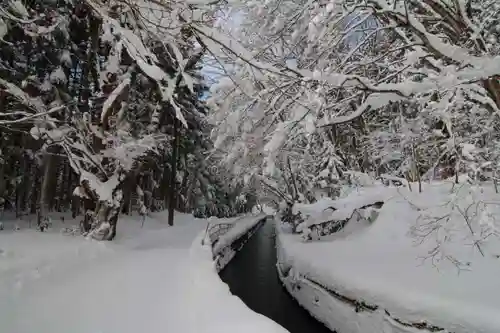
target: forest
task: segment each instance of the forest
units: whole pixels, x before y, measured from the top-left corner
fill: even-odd
[[[173,211],[193,212],[196,216],[230,216],[250,210],[257,202],[280,207],[290,207],[297,203],[312,203],[324,196],[337,197],[343,187],[374,179],[388,183],[417,182],[422,192],[421,183],[468,174],[472,182],[490,180],[496,184],[499,158],[500,57],[499,1],[425,0],[246,1],[80,1],[2,1],[0,16],[1,155],[0,192],[3,210],[19,216],[36,213],[38,227],[43,230],[52,212],[72,211],[74,216],[82,216],[81,231],[99,239],[113,239],[119,214],[170,209],[169,223],[173,223]]]
[[[39,230],[46,228],[52,212],[72,211],[73,217],[82,215],[80,227],[84,233],[93,232],[92,238],[113,239],[119,213],[138,211],[142,216],[151,211],[170,209],[169,223],[173,224],[173,211],[191,212],[199,216],[230,216],[247,210],[246,196],[238,186],[232,187],[224,181],[210,152],[212,145],[210,138],[211,125],[207,121],[207,108],[201,97],[207,89],[200,75],[201,60],[206,51],[196,41],[187,21],[183,24],[179,9],[166,4],[154,4],[147,10],[139,3],[117,2],[113,4],[100,4],[89,1],[34,1],[30,2],[10,1],[2,2],[0,18],[0,106],[1,122],[0,197],[3,211],[15,213],[16,218],[29,214],[36,214]],[[171,19],[178,23],[178,27],[172,27]],[[194,13],[186,3],[184,9]]]

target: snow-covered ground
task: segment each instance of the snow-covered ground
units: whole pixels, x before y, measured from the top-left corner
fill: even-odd
[[[17,231],[13,231],[12,224],[5,223],[5,230],[0,231],[0,331],[8,333],[70,333],[205,332],[288,332],[277,324],[247,308],[241,300],[231,294],[228,287],[218,278],[212,258],[212,251],[209,244],[202,245],[208,220],[194,219],[191,215],[177,214],[174,228],[166,226],[166,216],[159,214],[146,220],[143,229],[139,218],[123,217],[119,223],[118,238],[112,242],[89,241],[80,236],[69,236],[58,233],[58,227],[54,226],[49,232],[42,233],[22,227]]]
[[[342,207],[364,205],[368,196],[385,202],[374,222],[352,219],[343,230],[321,241],[304,242],[300,236],[287,233],[283,227],[278,236],[279,267],[286,287],[312,314],[340,333],[415,332],[437,331],[441,328],[453,333],[500,333],[500,289],[497,284],[500,273],[500,195],[496,194],[493,184],[472,185],[443,182],[431,185],[423,184],[423,193],[418,194],[418,186],[413,185],[413,193],[406,188],[369,187],[352,193],[337,204]],[[305,220],[328,219],[324,211],[309,212],[301,206],[303,213],[314,217]],[[329,211],[332,217],[340,214]]]

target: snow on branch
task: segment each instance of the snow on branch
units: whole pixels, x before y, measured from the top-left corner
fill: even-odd
[[[101,122],[103,126],[107,127],[107,120],[110,116],[110,114],[112,111],[112,107],[118,97],[125,93],[130,84],[130,79],[131,78],[127,77],[111,92],[103,104],[101,115]]]
[[[461,1],[446,3],[435,0],[341,0],[330,3],[319,3],[308,1],[269,0],[264,4],[248,1],[235,5],[244,15],[236,30],[233,26],[208,28],[192,25],[196,34],[222,68],[219,74],[225,78],[211,88],[209,103],[213,108],[214,134],[217,150],[226,153],[224,160],[235,175],[264,174],[280,179],[277,188],[289,188],[292,182],[283,163],[289,158],[299,174],[292,177],[303,183],[296,186],[303,193],[327,189],[343,182],[350,171],[375,172],[413,181],[421,175],[434,173],[443,164],[445,170],[469,170],[477,175],[487,169],[488,156],[497,155],[500,100],[500,50],[498,46],[499,35],[494,25],[499,23],[488,13],[498,11],[494,1],[470,9]],[[474,161],[464,158],[459,148],[467,144],[483,148],[475,150]]]

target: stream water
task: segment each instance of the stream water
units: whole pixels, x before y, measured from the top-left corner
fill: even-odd
[[[222,280],[228,284],[232,293],[240,298],[251,309],[275,321],[292,333],[332,333],[329,329],[316,320],[289,295],[279,279],[276,268],[277,258],[275,244],[275,232],[274,223],[266,222],[250,239],[242,249],[220,274]]]

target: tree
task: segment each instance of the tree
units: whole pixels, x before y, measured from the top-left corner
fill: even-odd
[[[141,214],[153,208],[153,203],[169,198],[171,214],[178,206],[174,200],[181,189],[177,183],[176,170],[181,159],[176,151],[182,136],[197,137],[206,110],[200,99],[199,63],[204,51],[197,43],[192,27],[211,23],[212,5],[203,3],[146,1],[138,3],[86,1],[49,3],[40,0],[24,4],[18,1],[3,4],[0,16],[0,69],[1,73],[0,124],[8,135],[2,137],[3,166],[0,170],[9,181],[0,184],[0,194],[10,202],[15,193],[15,206],[24,209],[26,199],[31,197],[30,211],[39,211],[39,222],[41,229],[52,209],[67,210],[71,200],[75,216],[82,207],[86,213],[81,227],[89,237],[111,240],[115,237],[118,215],[122,211],[130,211],[134,195],[138,194]],[[8,159],[22,160],[22,170],[18,172],[6,168]],[[168,193],[158,190],[159,184],[164,184]],[[27,148],[31,149],[32,154],[22,152]],[[29,179],[20,181],[29,172]]]
[[[293,179],[306,179],[311,172],[318,176],[327,164],[340,176],[327,182],[327,186],[349,184],[348,171],[358,171],[379,176],[387,173],[412,180],[436,177],[435,170],[452,167],[454,174],[483,166],[471,164],[464,154],[464,147],[476,147],[465,151],[476,155],[494,151],[498,135],[499,85],[500,63],[497,25],[500,7],[496,1],[433,1],[338,0],[327,3],[282,1],[244,2],[233,9],[244,13],[241,28],[229,30],[243,41],[239,44],[221,29],[194,28],[218,62],[231,64],[226,70],[227,77],[213,92],[212,104],[217,106],[215,120],[218,126],[216,135],[219,148],[232,153],[230,161],[247,175],[256,175],[281,200],[289,201],[304,200],[294,193]],[[287,170],[308,170],[304,176],[285,177]],[[320,176],[307,187],[314,189],[321,181]],[[257,144],[248,144],[248,138],[259,138]],[[311,154],[316,149],[322,153]]]

